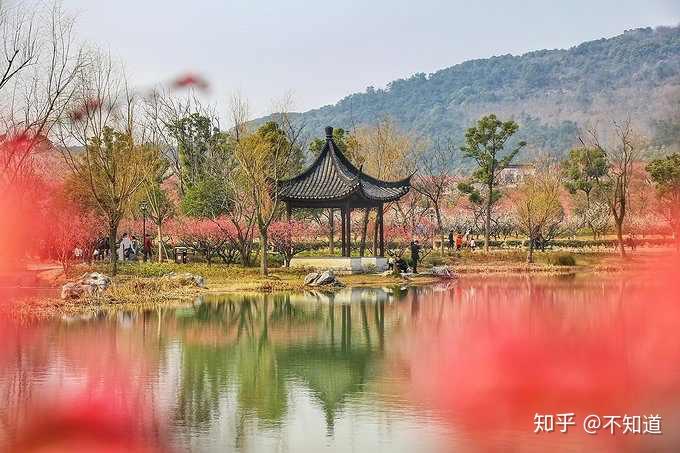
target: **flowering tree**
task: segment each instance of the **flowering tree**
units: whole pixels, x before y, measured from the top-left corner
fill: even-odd
[[[454,147],[450,140],[444,145],[438,139],[430,152],[421,153],[418,159],[418,168],[419,172],[414,176],[412,183],[414,190],[426,198],[434,211],[440,238],[440,251],[443,256],[444,253],[444,241],[445,235],[443,214],[442,211],[449,190],[453,185],[454,178],[449,173],[450,157],[453,153]]]
[[[218,225],[224,225],[228,234],[231,247],[237,250],[242,265],[246,267],[252,265],[255,228],[255,213],[253,208],[249,203],[249,197],[243,188],[238,184],[238,178],[227,181],[229,201],[229,209],[224,212],[229,225],[218,220]]]
[[[168,230],[173,232],[179,243],[192,248],[202,254],[210,266],[214,258],[222,253],[228,241],[228,236],[216,221],[208,219],[183,218],[172,222],[168,222]]]
[[[252,256],[254,224],[246,224],[239,222],[237,217],[229,213],[229,214],[210,219],[220,229],[226,240],[224,247],[220,250],[218,254],[226,264],[232,263],[239,257],[242,265],[249,266],[251,262]]]
[[[658,207],[657,211],[663,215],[674,233],[676,241],[676,249],[680,252],[680,154],[675,153],[663,159],[658,159],[651,161],[647,167],[648,171],[656,189],[658,203]]]
[[[410,230],[414,230],[419,223],[428,217],[431,206],[426,197],[416,191],[410,191],[406,195],[397,201],[388,205],[386,209],[391,215],[396,224],[401,225]]]
[[[400,223],[392,223],[385,226],[385,235],[387,246],[387,250],[388,255],[396,259],[402,257],[408,249],[410,242],[413,236],[412,231],[409,227]]]
[[[416,227],[414,231],[414,239],[416,239],[420,242],[421,250],[420,256],[421,260],[428,256],[433,250],[434,241],[439,235],[439,229],[438,224],[427,219],[423,219]]]
[[[105,223],[91,212],[84,211],[75,206],[71,205],[53,209],[49,215],[49,227],[46,244],[48,253],[59,261],[65,271],[67,271],[72,262],[80,258],[75,254],[76,249],[80,249],[82,259],[90,261],[99,237],[106,233]]]
[[[528,237],[528,244],[527,263],[533,263],[534,244],[538,241],[542,241],[554,231],[564,219],[564,210],[560,201],[560,193],[561,181],[558,172],[547,169],[536,176],[526,178],[515,195],[515,212],[519,229]]]
[[[283,257],[285,267],[289,267],[291,259],[296,255],[301,252],[309,249],[312,242],[320,233],[318,225],[312,222],[294,220],[289,221],[279,221],[272,223],[269,229],[269,239],[273,249]]]
[[[386,251],[391,257],[399,258],[403,256],[408,249],[412,240],[418,240],[423,248],[420,256],[423,258],[429,254],[432,250],[431,246],[439,231],[436,223],[423,219],[414,229],[400,223],[393,223],[386,226],[385,230],[385,234],[388,246]]]
[[[27,256],[34,252],[37,244],[36,237],[44,237],[49,228],[43,218],[41,206],[45,203],[44,199],[47,193],[45,182],[38,176],[31,174],[23,174],[20,182],[6,183],[0,180],[0,210],[3,214],[0,218],[0,248],[2,252],[2,258],[0,262],[0,271],[7,269],[13,269],[22,265]]]

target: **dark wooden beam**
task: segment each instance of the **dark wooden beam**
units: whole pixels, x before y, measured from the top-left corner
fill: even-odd
[[[346,224],[345,209],[341,207],[340,211],[341,223],[341,228],[342,232],[341,237],[341,256],[346,256]]]
[[[384,207],[382,203],[378,207],[378,214],[377,212],[378,219],[377,226],[379,229],[379,257],[385,257],[384,236]]]
[[[349,200],[345,209],[346,213],[346,221],[345,219],[346,227],[346,257],[350,257],[351,255],[352,244],[351,235],[351,212],[352,208]]]
[[[355,197],[350,199],[328,200],[313,200],[315,199],[305,200],[282,199],[285,203],[289,204],[294,208],[317,209],[329,209],[331,208],[338,209],[346,207],[349,202],[353,209],[364,208],[376,208],[380,203],[376,201]]]
[[[331,208],[329,211],[329,252],[330,255],[334,255],[335,245],[335,231],[334,214],[335,210]]]

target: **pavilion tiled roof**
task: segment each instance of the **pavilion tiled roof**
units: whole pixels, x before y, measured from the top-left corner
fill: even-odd
[[[338,148],[332,138],[332,127],[326,127],[326,142],[322,151],[312,164],[305,170],[293,178],[279,182],[279,195],[283,201],[325,201],[347,199],[357,196],[375,202],[388,202],[397,200],[406,194],[410,189],[410,177],[399,181],[391,182],[379,180],[366,174],[360,169],[355,167]]]

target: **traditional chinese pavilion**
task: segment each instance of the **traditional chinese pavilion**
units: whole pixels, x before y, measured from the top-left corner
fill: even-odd
[[[326,127],[326,143],[320,154],[308,168],[293,178],[279,181],[279,199],[286,203],[288,216],[292,209],[299,208],[339,209],[341,213],[341,244],[342,256],[349,258],[351,254],[351,213],[353,209],[376,209],[379,235],[378,251],[380,257],[384,257],[384,204],[398,200],[410,190],[410,177],[399,181],[392,182],[379,180],[364,173],[361,168],[355,167],[333,142],[333,127]]]

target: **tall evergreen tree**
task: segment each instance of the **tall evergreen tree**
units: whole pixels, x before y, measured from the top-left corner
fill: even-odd
[[[518,131],[519,127],[517,123],[511,120],[504,122],[498,119],[495,114],[491,114],[480,119],[475,126],[468,129],[465,135],[465,145],[460,148],[465,158],[474,159],[478,167],[474,172],[471,179],[471,184],[459,184],[459,189],[470,196],[471,201],[478,202],[483,199],[485,206],[485,222],[484,226],[485,244],[485,251],[489,251],[489,244],[492,206],[501,198],[497,188],[499,173],[510,164],[522,147],[526,146],[526,142],[520,142],[507,153],[503,155],[504,148],[509,139]],[[481,185],[482,191],[475,187]]]

